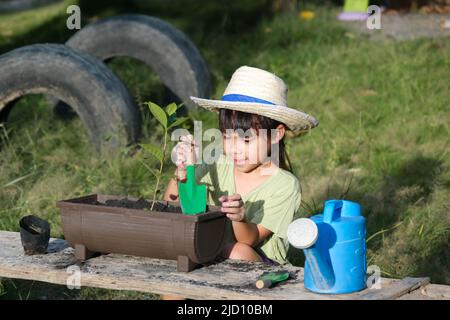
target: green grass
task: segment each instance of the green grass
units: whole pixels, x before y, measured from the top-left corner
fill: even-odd
[[[68,1],[66,0],[31,10],[21,11],[23,12],[4,13],[0,15],[0,35],[6,38],[6,40],[11,39],[11,41],[16,41],[16,38],[25,36],[29,31],[49,22],[56,17],[60,17],[62,12],[65,12],[66,8],[74,1]]]
[[[449,258],[450,204],[450,161],[449,152],[450,94],[448,84],[450,76],[450,39],[428,39],[400,42],[373,42],[345,30],[334,20],[335,10],[317,6],[315,20],[301,22],[295,15],[261,19],[239,32],[226,29],[226,22],[203,34],[188,18],[168,17],[171,22],[186,32],[196,43],[209,65],[215,87],[213,97],[220,97],[232,72],[240,65],[249,65],[272,70],[289,84],[289,104],[318,118],[321,124],[309,134],[288,141],[288,150],[303,191],[301,217],[320,212],[326,199],[341,198],[359,202],[367,219],[368,237],[368,263],[380,266],[383,277],[430,276],[433,283],[450,284]],[[59,214],[55,206],[55,201],[96,192],[147,197],[153,193],[153,177],[141,166],[142,154],[129,156],[126,149],[111,158],[98,158],[88,143],[81,122],[76,118],[67,122],[56,118],[41,95],[25,97],[14,107],[7,126],[0,127],[0,229],[18,231],[18,218],[27,214],[36,214],[51,221],[53,237],[62,236]],[[0,286],[0,297],[17,298],[40,298],[48,288],[51,297],[76,299],[153,298],[148,295],[86,288],[78,292],[38,283],[4,279]],[[122,78],[138,101],[153,100],[158,103],[164,100],[163,88],[151,70],[130,59],[121,58],[112,62],[112,69]],[[152,130],[155,121],[144,111],[144,140],[159,140],[161,132]],[[26,43],[27,37],[19,30],[17,36],[10,33],[8,43],[0,41],[0,53],[16,44]],[[218,125],[214,114],[200,111],[192,114],[192,118],[204,120],[204,129]],[[292,263],[302,264],[302,253],[291,250]],[[47,35],[50,40],[67,34],[51,32]],[[166,181],[173,172],[173,166],[168,163]],[[53,21],[61,21],[66,16],[64,12]],[[5,18],[0,15],[0,27]]]

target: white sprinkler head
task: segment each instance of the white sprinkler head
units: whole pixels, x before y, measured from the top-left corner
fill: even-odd
[[[318,229],[316,224],[313,220],[306,218],[301,218],[294,221],[288,226],[287,235],[289,243],[294,247],[298,249],[305,249],[310,247],[316,243],[318,236]]]

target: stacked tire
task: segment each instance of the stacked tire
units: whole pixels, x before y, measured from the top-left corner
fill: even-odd
[[[65,45],[57,44],[37,44],[16,49],[0,56],[0,119],[5,121],[9,112],[17,99],[27,94],[42,93],[60,101],[57,107],[62,110],[70,108],[77,113],[86,129],[90,139],[97,150],[109,149],[131,144],[138,140],[140,131],[140,119],[138,110],[128,90],[118,77],[104,63],[115,57],[127,56],[141,61],[151,68],[158,75],[162,82],[189,110],[194,107],[189,101],[189,96],[210,97],[211,83],[207,65],[193,43],[181,32],[160,19],[142,15],[124,15],[98,21],[83,28],[67,41]]]

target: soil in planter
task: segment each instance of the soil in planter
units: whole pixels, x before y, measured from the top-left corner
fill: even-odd
[[[150,210],[152,202],[147,201],[143,198],[139,198],[137,201],[124,198],[122,199],[115,199],[107,200],[103,203],[98,201],[94,204],[112,207],[116,207],[132,209],[145,210]],[[153,211],[165,212],[176,213],[182,213],[181,206],[168,205],[158,202],[156,202],[153,208]]]

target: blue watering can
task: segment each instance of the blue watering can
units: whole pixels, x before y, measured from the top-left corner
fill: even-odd
[[[365,238],[366,234],[365,219],[361,214],[360,204],[345,200],[327,200],[325,205],[323,214],[314,215],[309,219],[303,218],[293,221],[288,227],[288,239],[292,246],[303,250],[306,258],[304,270],[304,287],[312,292],[335,294],[349,293],[362,290],[366,285],[366,249]]]

